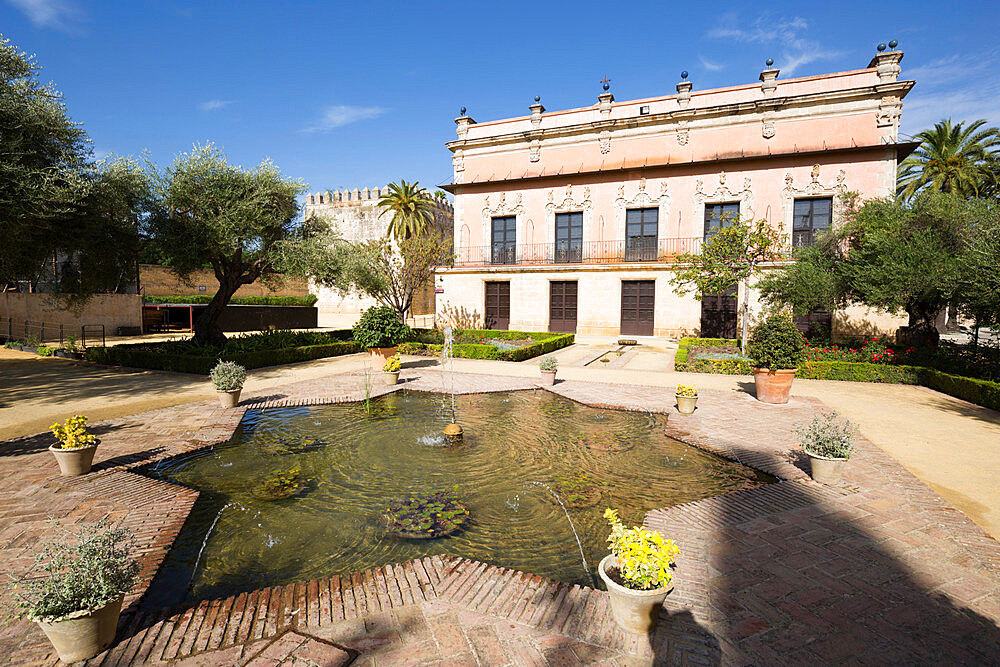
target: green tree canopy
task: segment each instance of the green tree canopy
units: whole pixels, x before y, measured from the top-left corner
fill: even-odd
[[[157,177],[156,189],[163,203],[163,213],[150,219],[149,232],[162,254],[169,258],[172,270],[183,278],[207,263],[211,266],[220,284],[219,289],[195,324],[195,340],[201,344],[223,344],[226,339],[217,322],[222,311],[239,287],[259,280],[266,282],[277,280],[279,272],[306,273],[323,253],[298,250],[294,246],[311,245],[319,238],[314,223],[305,224],[298,220],[297,196],[307,189],[303,182],[282,177],[277,167],[268,159],[249,171],[231,164],[213,144],[196,145],[191,152],[177,157],[173,164]]]
[[[997,169],[998,150],[1000,150],[1000,130],[994,127],[987,127],[987,120],[953,123],[948,119],[937,123],[932,129],[921,131],[914,138],[921,142],[916,151],[902,161],[898,168],[897,179],[897,193],[908,199],[922,190],[932,190],[960,195],[967,198],[983,195],[997,186],[996,180],[1000,173]]]
[[[703,294],[719,294],[737,284],[744,286],[744,294],[760,276],[765,264],[781,259],[787,243],[787,237],[764,220],[754,221],[741,221],[722,227],[705,241],[700,254],[685,254],[678,257],[681,267],[670,277],[675,293],[683,295],[693,292],[699,300]],[[742,342],[745,349],[747,343],[749,316],[749,301],[744,295],[742,319]]]
[[[418,182],[409,183],[402,179],[399,183],[392,183],[388,184],[389,193],[382,195],[378,201],[378,205],[382,210],[379,217],[391,215],[387,234],[397,239],[407,238],[423,234],[433,219],[432,209],[435,205],[435,201],[425,188],[420,187]]]

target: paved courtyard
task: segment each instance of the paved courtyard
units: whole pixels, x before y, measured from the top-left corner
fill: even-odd
[[[141,598],[196,499],[198,492],[139,476],[129,468],[228,440],[246,408],[358,400],[362,395],[362,374],[350,371],[249,392],[240,408],[222,411],[212,400],[164,408],[96,423],[102,442],[93,474],[80,478],[60,479],[45,434],[0,443],[0,567],[17,572],[30,561],[34,545],[52,534],[50,515],[72,525],[110,515],[135,529],[141,545],[142,582],[128,599],[115,646],[90,665],[161,663],[210,665],[438,664],[804,664],[847,660],[864,663],[985,663],[1000,655],[1000,547],[976,525],[874,444],[863,439],[840,487],[824,487],[808,480],[792,427],[824,406],[814,398],[796,396],[788,406],[765,406],[743,392],[703,390],[698,412],[687,418],[673,412],[672,388],[567,380],[551,390],[589,405],[670,413],[667,434],[774,474],[782,483],[648,512],[645,522],[681,545],[675,585],[653,637],[627,635],[614,628],[604,593],[482,563],[446,557],[427,558],[368,571],[261,590],[173,609],[151,609]],[[14,664],[55,664],[56,658],[43,634],[31,623],[17,622],[0,629],[0,649]],[[461,373],[454,380],[459,392],[533,389],[535,379]],[[443,381],[437,369],[417,367],[403,370],[404,388],[439,392]]]

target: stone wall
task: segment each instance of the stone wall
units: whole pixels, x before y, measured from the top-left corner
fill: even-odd
[[[140,284],[146,295],[155,296],[203,294],[212,295],[217,291],[219,284],[212,270],[199,270],[192,273],[190,283],[183,282],[168,267],[157,265],[139,264]],[[273,290],[258,282],[243,286],[236,292],[235,297],[264,296],[289,296],[302,297],[309,294],[309,287],[305,280],[288,278],[280,288]]]
[[[4,318],[0,328],[0,336],[11,334],[16,337],[21,337],[26,333],[38,336],[47,341],[59,340],[59,325],[63,326],[64,333],[81,337],[81,326],[88,326],[86,336],[89,342],[92,336],[99,336],[99,325],[103,325],[107,335],[113,335],[118,327],[142,328],[142,300],[139,294],[103,294],[92,297],[79,312],[62,308],[54,299],[52,295],[35,293],[0,293],[0,318]],[[45,324],[44,334],[39,326]],[[25,325],[28,320],[27,331]]]

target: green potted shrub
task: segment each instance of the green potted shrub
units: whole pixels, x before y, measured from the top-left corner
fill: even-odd
[[[837,412],[828,412],[816,416],[810,424],[796,427],[803,449],[809,458],[811,477],[816,481],[824,484],[833,485],[839,483],[844,468],[854,449],[854,440],[858,431],[858,426],[850,421],[840,418]]]
[[[804,350],[806,342],[791,318],[783,313],[770,316],[755,327],[748,343],[748,354],[753,366],[757,398],[762,402],[776,404],[787,403],[795,372],[804,359]]]
[[[56,348],[45,346],[39,345],[37,352],[39,356],[47,357],[52,356],[56,352]]]
[[[540,361],[539,366],[542,380],[541,384],[544,386],[553,386],[555,381],[556,374],[558,366],[558,360],[553,357],[546,357]]]
[[[233,362],[220,360],[210,371],[210,377],[223,408],[233,408],[238,405],[241,392],[247,376],[246,369],[242,366]]]
[[[663,601],[673,588],[673,578],[672,565],[679,551],[673,540],[666,540],[658,533],[639,527],[628,529],[621,523],[615,510],[607,509],[604,515],[612,527],[608,540],[612,552],[599,563],[598,571],[608,590],[612,614],[617,624],[624,630],[634,633],[646,633],[652,630]]]
[[[84,352],[81,346],[77,345],[77,338],[71,335],[67,335],[61,349],[56,350],[56,355],[63,358],[80,359],[84,359]]]
[[[690,415],[695,411],[698,398],[698,393],[696,387],[692,385],[691,386],[680,384],[676,387],[675,398],[679,414]]]
[[[37,353],[37,349],[41,342],[38,336],[31,334],[26,334],[21,347],[22,351],[33,353]]]
[[[401,362],[400,355],[397,353],[387,359],[383,366],[384,377],[387,385],[397,385],[401,367]]]
[[[353,329],[354,340],[368,349],[372,356],[372,363],[379,367],[384,365],[387,360],[397,352],[397,345],[411,337],[412,333],[409,327],[401,322],[395,310],[387,306],[374,306],[364,311]]]
[[[15,616],[35,621],[47,636],[63,662],[69,663],[88,659],[97,655],[109,647],[114,639],[124,596],[135,584],[140,568],[132,556],[135,547],[133,534],[129,529],[102,522],[84,529],[72,540],[62,538],[43,544],[28,572],[12,580],[11,589],[17,609]]]
[[[67,419],[63,424],[55,423],[51,426],[51,430],[59,442],[48,449],[56,459],[60,469],[60,474],[64,476],[77,476],[86,474],[90,471],[99,441],[96,437],[87,431],[87,417],[83,415],[77,415]]]

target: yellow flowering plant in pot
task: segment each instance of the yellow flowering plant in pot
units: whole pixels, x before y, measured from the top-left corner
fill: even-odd
[[[640,527],[626,528],[619,518],[615,510],[607,509],[604,515],[611,525],[611,532],[608,537],[611,553],[600,562],[598,572],[608,589],[613,617],[620,627],[629,632],[644,633],[652,631],[658,611],[663,601],[673,588],[673,574],[672,567],[679,550],[673,540],[664,539],[659,533]]]
[[[399,375],[401,370],[401,361],[399,353],[395,353],[386,360],[383,366],[383,371],[386,382],[386,384],[391,385],[397,384]]]
[[[55,423],[51,426],[51,430],[59,442],[55,445],[50,446],[49,450],[57,460],[62,476],[76,476],[85,474],[90,471],[99,441],[95,436],[87,431],[88,419],[83,415],[77,415],[67,419],[64,423]]]
[[[695,386],[691,386],[680,384],[676,387],[675,398],[679,414],[689,415],[695,411],[698,398],[698,392]]]

